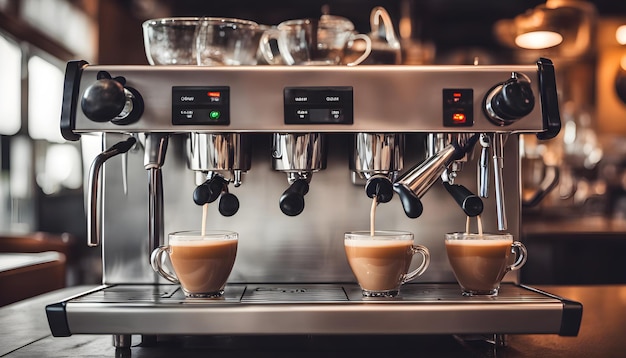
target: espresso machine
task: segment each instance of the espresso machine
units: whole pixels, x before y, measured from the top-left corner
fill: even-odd
[[[102,249],[103,281],[100,287],[46,307],[52,335],[60,337],[76,334],[112,334],[115,347],[129,347],[131,335],[150,337],[174,335],[397,335],[539,334],[578,335],[583,305],[521,284],[516,273],[506,275],[498,297],[463,297],[449,265],[444,248],[444,233],[465,230],[466,218],[481,215],[485,232],[508,232],[520,241],[521,199],[519,134],[533,134],[545,141],[557,135],[561,127],[553,62],[543,58],[530,65],[394,66],[236,66],[228,67],[91,65],[83,61],[69,62],[66,68],[61,130],[67,140],[79,140],[88,133],[102,135],[102,153],[94,159],[88,185],[89,244]],[[153,248],[166,242],[168,232],[200,229],[204,204],[207,208],[206,228],[238,231],[240,248],[222,299],[187,300],[178,286],[165,281],[151,269],[149,258]],[[430,249],[432,263],[422,276],[403,287],[398,298],[364,298],[346,261],[343,244],[344,232],[369,228],[372,199],[377,199],[376,228],[414,232],[416,242]]]

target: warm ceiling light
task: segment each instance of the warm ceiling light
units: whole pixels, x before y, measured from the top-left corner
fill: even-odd
[[[594,48],[592,42],[594,34],[597,12],[594,5],[589,2],[578,0],[547,0],[545,4],[541,4],[511,19],[504,19],[497,21],[494,25],[494,31],[499,41],[512,48],[535,51],[540,50],[553,57],[564,59],[575,59],[588,54]],[[521,51],[519,56],[523,56]]]
[[[616,31],[616,38],[618,43],[622,45],[626,45],[626,25],[622,25],[618,27]]]
[[[537,6],[537,7],[523,14],[519,15],[515,18],[516,34],[514,41],[518,47],[526,49],[545,49],[559,45],[563,42],[563,36],[560,31],[563,29],[560,11],[544,6]]]
[[[515,39],[515,44],[520,47],[526,49],[544,49],[556,46],[560,44],[563,40],[563,36],[557,32],[551,31],[533,31],[518,35]]]

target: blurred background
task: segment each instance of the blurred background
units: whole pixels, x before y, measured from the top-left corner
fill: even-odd
[[[563,233],[545,223],[570,218],[586,218],[593,232],[620,234],[626,231],[626,114],[626,2],[611,0],[586,1],[414,0],[344,0],[336,1],[240,0],[218,1],[162,0],[0,0],[0,174],[0,251],[56,251],[65,254],[67,270],[62,284],[99,283],[99,251],[86,248],[83,183],[94,149],[98,150],[99,138],[81,140],[82,144],[65,141],[58,132],[65,62],[82,58],[92,64],[148,64],[144,50],[141,25],[147,19],[174,16],[221,16],[247,19],[273,26],[284,20],[332,14],[348,17],[362,34],[371,32],[370,13],[375,6],[383,6],[388,11],[401,44],[403,65],[438,64],[532,64],[541,56],[551,58],[556,65],[563,129],[559,137],[548,144],[525,137],[523,156],[524,221],[528,223],[527,235],[543,238],[542,246],[556,233],[575,236],[576,231]],[[603,253],[626,249],[626,244],[611,237],[611,245],[601,245]],[[556,260],[557,244],[542,248],[547,262]],[[566,283],[557,272],[547,276],[544,266],[536,270],[556,283]],[[596,274],[579,274],[577,282],[599,282]],[[623,275],[605,276],[609,282],[626,280]],[[540,280],[531,274],[527,281]],[[36,244],[25,247],[29,240]]]

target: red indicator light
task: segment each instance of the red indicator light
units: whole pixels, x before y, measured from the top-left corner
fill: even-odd
[[[207,92],[207,96],[210,97],[218,97],[218,99],[221,95],[221,93],[219,92]]]
[[[461,97],[461,93],[459,92],[454,92],[453,95],[454,96],[452,97],[459,98]]]
[[[458,123],[464,123],[466,122],[466,118],[465,114],[461,113],[454,113],[452,116],[452,118],[453,122]]]

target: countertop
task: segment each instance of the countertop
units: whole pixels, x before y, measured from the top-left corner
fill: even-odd
[[[431,336],[396,336],[374,337],[335,336],[277,337],[173,337],[159,338],[157,345],[141,344],[141,336],[133,336],[133,347],[129,350],[114,350],[111,335],[77,335],[61,338],[52,337],[48,327],[44,309],[46,305],[87,290],[91,287],[74,287],[56,291],[0,308],[0,357],[120,357],[124,356],[141,357],[207,357],[217,353],[221,357],[311,357],[382,356],[409,357],[425,356],[430,357],[582,357],[623,357],[626,351],[626,285],[554,286],[540,285],[535,287],[583,304],[583,317],[580,331],[577,337],[563,337],[556,335],[507,335],[507,346],[497,348],[481,340],[471,340],[475,337]]]
[[[64,260],[64,256],[62,254],[55,252],[42,252],[40,253],[0,253],[0,272],[3,272],[36,265],[43,264],[60,260]]]
[[[0,252],[0,307],[31,297],[60,288],[65,287],[66,283],[66,257],[63,253],[48,251],[47,252],[31,253],[12,253]]]

